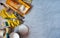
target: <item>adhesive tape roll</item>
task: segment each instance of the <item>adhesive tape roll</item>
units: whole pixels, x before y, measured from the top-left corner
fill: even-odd
[[[12,32],[10,35],[10,38],[20,38],[19,34],[17,33]]]
[[[27,26],[23,24],[19,26],[19,32],[21,35],[25,35],[28,34],[29,30],[28,26]]]

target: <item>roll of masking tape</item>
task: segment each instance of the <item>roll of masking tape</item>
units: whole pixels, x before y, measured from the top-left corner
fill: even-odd
[[[13,31],[10,35],[9,34],[10,38],[20,38],[19,34],[14,32]]]
[[[19,26],[19,32],[21,35],[25,35],[28,34],[29,30],[28,26],[27,26],[23,24]]]

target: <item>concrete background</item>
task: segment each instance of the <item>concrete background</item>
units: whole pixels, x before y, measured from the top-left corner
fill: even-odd
[[[33,0],[32,4],[33,6],[32,10],[31,11],[25,18],[25,22],[28,26],[29,25],[31,33],[30,32],[29,38],[60,38],[60,0]]]
[[[32,4],[33,6],[33,7],[29,14],[25,16],[25,20],[24,18],[25,22],[24,24],[28,25],[30,29],[30,33],[28,37],[29,38],[60,38],[60,0],[33,0]],[[0,2],[3,1],[5,0],[0,0]]]

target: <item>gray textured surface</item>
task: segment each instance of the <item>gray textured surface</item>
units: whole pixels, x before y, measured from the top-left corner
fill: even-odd
[[[25,24],[27,24],[30,28],[30,33],[28,38],[60,38],[60,0],[33,0],[32,4],[33,6],[32,10],[31,11],[28,15],[25,16]],[[1,1],[2,1],[3,0],[1,0]]]
[[[33,0],[32,4],[33,6],[33,7],[30,13],[26,16],[25,21],[25,23],[29,25],[31,33],[30,32],[29,38],[60,38],[60,0]]]

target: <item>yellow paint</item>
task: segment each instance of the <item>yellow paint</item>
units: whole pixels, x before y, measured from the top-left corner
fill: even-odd
[[[0,11],[0,16],[3,16],[1,17],[5,18],[8,16],[3,12],[5,12],[4,9]]]
[[[14,19],[10,20],[12,19],[10,18],[16,18],[14,14],[12,13],[13,14],[9,14],[8,11],[7,13],[5,9],[4,9],[0,11],[0,16],[4,17],[2,18],[9,18],[11,19],[8,19],[8,22],[9,26],[13,28],[14,27],[18,26],[20,24],[19,20],[12,20]]]
[[[4,18],[16,18],[16,16],[12,13],[13,14],[9,14],[7,11],[6,13],[6,9],[4,9],[0,11],[0,16],[2,16]]]
[[[19,20],[14,20],[16,21],[10,20],[8,20],[9,25],[12,29],[13,28],[19,25],[20,24]]]

